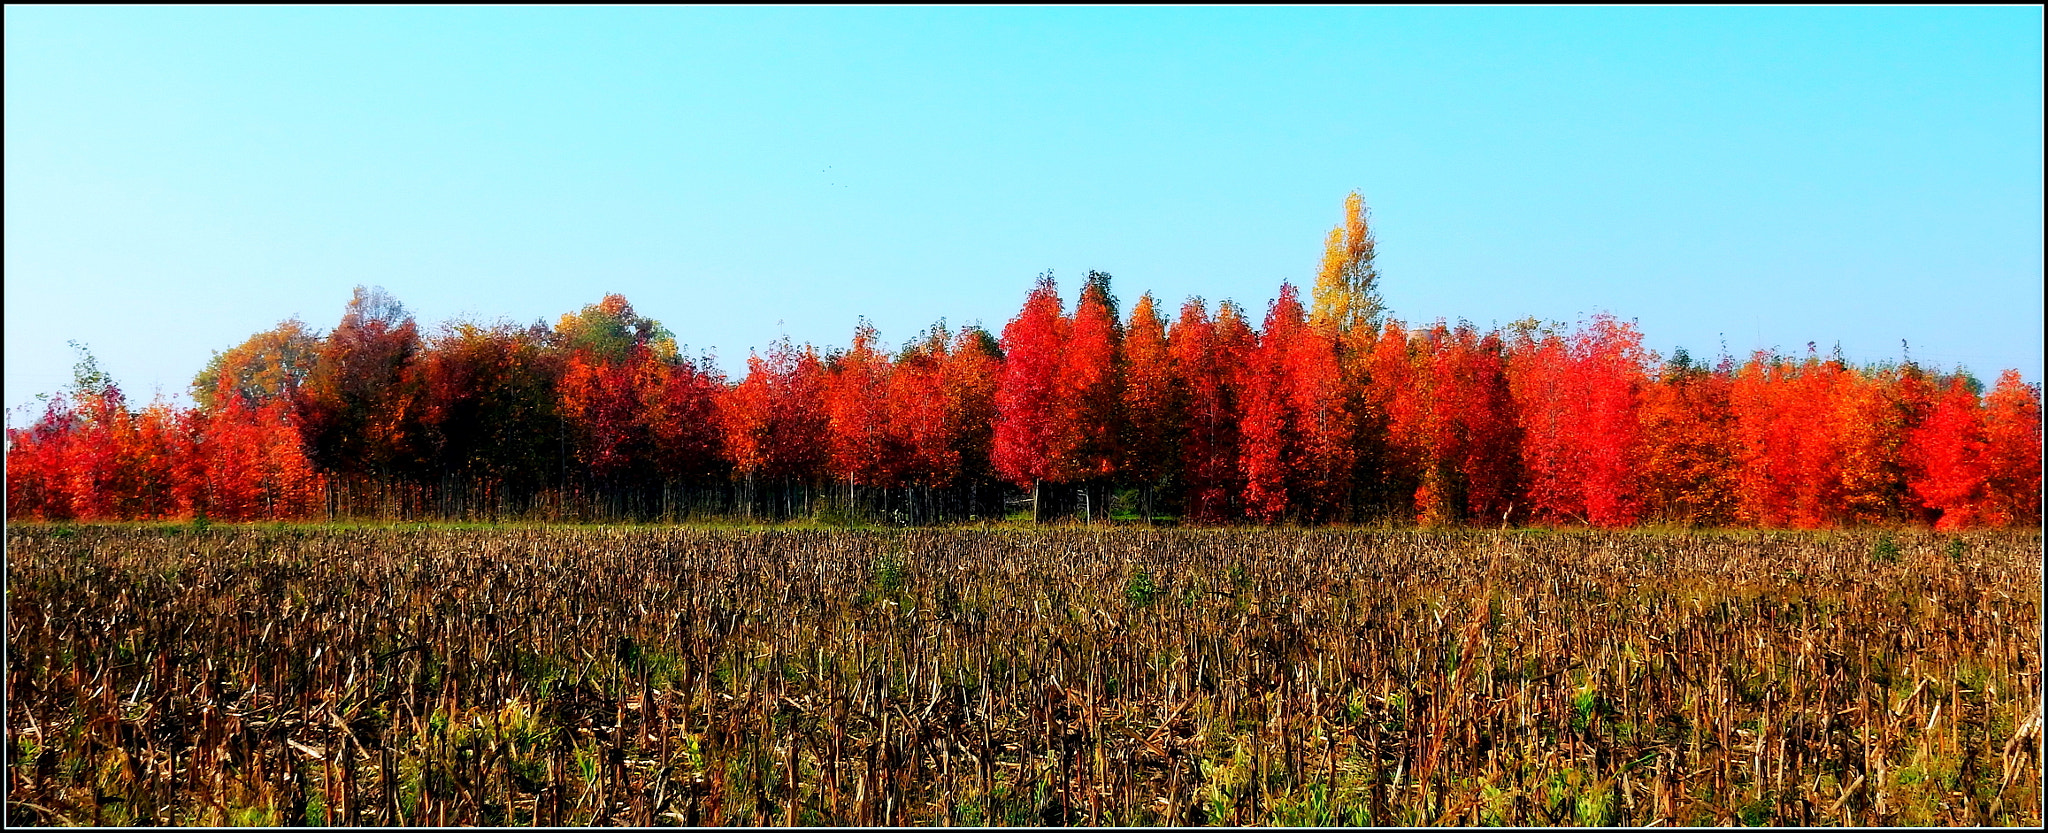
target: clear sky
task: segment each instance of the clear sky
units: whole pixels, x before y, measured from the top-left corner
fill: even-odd
[[[1361,189],[1373,211],[1386,302],[1404,320],[1571,320],[1603,310],[1638,322],[1651,349],[1700,355],[1840,345],[1855,362],[1912,357],[1990,378],[2008,366],[2040,381],[2043,361],[2043,13],[2037,8],[872,9],[522,8],[9,8],[5,10],[5,401],[11,410],[67,385],[78,339],[133,397],[179,396],[211,355],[291,316],[331,329],[356,284],[384,285],[430,327],[450,319],[549,321],[616,291],[733,373],[775,337],[843,347],[863,314],[897,345],[940,318],[1001,329],[1041,271],[1053,269],[1070,304],[1087,269],[1110,271],[1125,308],[1148,289],[1171,311],[1188,295],[1237,300],[1260,318],[1282,279],[1306,288],[1347,191]]]

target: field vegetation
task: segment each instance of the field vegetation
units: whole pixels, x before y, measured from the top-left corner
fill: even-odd
[[[667,825],[1224,825],[2040,824],[2040,538],[2036,531],[1709,532],[1046,529],[473,528],[9,525],[6,805],[15,824]]]

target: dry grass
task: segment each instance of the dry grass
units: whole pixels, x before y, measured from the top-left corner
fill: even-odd
[[[2038,533],[1559,533],[1272,531],[299,530],[9,527],[8,810],[13,822],[52,824],[1586,824],[2039,824],[2040,547]]]

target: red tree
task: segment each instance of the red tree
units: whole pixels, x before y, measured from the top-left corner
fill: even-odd
[[[1035,516],[1040,481],[1057,479],[1062,473],[1057,467],[1066,456],[1059,425],[1061,358],[1070,324],[1065,317],[1051,273],[1045,273],[1027,298],[1021,312],[1004,327],[1001,344],[1004,357],[1002,372],[995,394],[996,419],[993,434],[992,464],[1003,479],[1032,490]]]
[[[218,520],[241,521],[268,518],[297,518],[310,516],[320,508],[321,480],[304,451],[291,407],[280,399],[253,409],[240,398],[223,396],[221,405],[210,411],[192,411],[186,423],[193,441],[184,454],[190,463],[185,472],[185,500],[191,512]]]
[[[74,345],[82,352],[70,394],[53,399],[40,422],[28,432],[10,432],[10,455],[10,484],[15,476],[13,465],[21,464],[26,511],[52,518],[108,519],[166,517],[177,514],[177,463],[180,440],[171,408],[160,401],[139,413],[130,410],[125,397],[82,345]]]
[[[1119,441],[1123,432],[1122,379],[1118,371],[1122,335],[1108,274],[1091,270],[1084,285],[1060,355],[1055,412],[1054,468],[1057,481],[1104,481],[1116,475],[1124,452]]]
[[[178,460],[186,445],[186,437],[180,429],[177,409],[166,403],[159,401],[132,415],[126,445],[122,452],[135,474],[133,501],[124,513],[124,517],[147,518],[170,518],[179,516],[188,510],[177,501]],[[290,422],[288,405],[273,402],[286,424],[274,442],[281,448],[297,454],[303,460],[303,451],[299,430]]]
[[[1509,377],[1523,439],[1521,453],[1524,466],[1524,500],[1531,518],[1548,523],[1585,522],[1583,489],[1586,465],[1580,444],[1574,440],[1583,403],[1574,387],[1575,378],[1571,352],[1563,337],[1551,331],[1538,332],[1528,321],[1515,332],[1510,347]]]
[[[970,326],[958,332],[944,366],[944,397],[948,430],[957,453],[956,485],[971,485],[989,482],[995,475],[992,461],[993,437],[997,420],[996,398],[999,381],[1003,377],[1005,361],[996,338],[978,326]]]
[[[1185,428],[1179,461],[1186,485],[1186,514],[1196,522],[1218,522],[1230,518],[1232,501],[1240,487],[1237,460],[1240,421],[1236,400],[1239,367],[1250,335],[1232,305],[1225,303],[1219,316],[1229,321],[1211,321],[1200,297],[1186,300],[1167,337],[1174,383],[1186,392]]]
[[[1900,380],[1915,369],[1886,367],[1854,369],[1838,355],[1828,363],[1836,370],[1832,397],[1839,503],[1828,511],[1831,518],[1840,522],[1865,525],[1897,522],[1915,514],[1905,481],[1905,451],[1911,426],[1929,409],[1926,400]]]
[[[721,436],[718,427],[717,401],[725,386],[719,374],[686,359],[662,360],[649,351],[641,351],[632,367],[639,408],[638,415],[648,445],[649,463],[658,475],[672,481],[697,481],[719,476],[726,468],[722,460]]]
[[[1462,323],[1453,330],[1439,323],[1425,339],[1426,355],[1416,356],[1427,364],[1416,368],[1417,391],[1423,393],[1427,444],[1418,450],[1423,461],[1423,491],[1418,492],[1418,511],[1424,523],[1446,523],[1457,517],[1486,521],[1505,520],[1516,498],[1519,438],[1512,397],[1507,385],[1501,340],[1494,333],[1481,337],[1470,324]]]
[[[122,497],[132,491],[132,473],[122,453],[124,435],[130,431],[130,417],[120,390],[110,383],[97,387],[81,386],[75,395],[76,407],[81,417],[66,450],[66,473],[71,480],[72,514],[83,519],[104,519],[118,517]]]
[[[1810,353],[1799,365],[1759,351],[1735,376],[1731,399],[1738,456],[1738,518],[1755,525],[1817,528],[1839,522],[1843,505],[1843,433],[1863,430],[1860,426],[1844,425],[1840,396],[1850,382],[1848,369]]]
[[[421,346],[415,323],[400,303],[382,290],[357,287],[340,323],[322,343],[299,396],[300,418],[311,453],[324,469],[345,473],[390,476],[407,472],[416,461],[415,435],[417,390],[407,382],[406,369]]]
[[[749,356],[747,373],[740,382],[726,389],[716,401],[723,446],[728,462],[738,474],[751,483],[766,470],[773,450],[770,446],[771,438],[772,403],[769,378],[772,372],[764,359],[758,353]]]
[[[1585,464],[1584,498],[1586,518],[1594,525],[1611,528],[1632,525],[1639,519],[1642,508],[1636,480],[1641,441],[1636,398],[1645,378],[1646,355],[1635,327],[1601,314],[1576,334],[1573,345],[1573,357],[1584,409],[1578,436]]]
[[[1641,445],[1637,395],[1645,381],[1646,355],[1635,327],[1602,315],[1579,327],[1568,341],[1552,332],[1538,337],[1532,325],[1522,325],[1511,348],[1510,378],[1522,434],[1522,458],[1526,467],[1525,496],[1534,518],[1550,522],[1578,521],[1605,528],[1633,524],[1643,511],[1636,478]]]
[[[1730,376],[1694,365],[1682,349],[1664,367],[1660,377],[1644,388],[1639,415],[1644,443],[1641,461],[1642,490],[1648,514],[1688,525],[1721,525],[1733,522],[1735,510],[1735,454]]]
[[[799,350],[783,339],[771,346],[767,356],[750,355],[746,377],[719,399],[718,408],[726,452],[735,470],[751,482],[756,479],[813,482],[825,471],[828,419],[823,408],[822,364],[808,344]]]
[[[1269,311],[1262,334],[1243,371],[1241,463],[1246,480],[1246,502],[1255,516],[1270,522],[1291,509],[1307,518],[1333,518],[1348,506],[1354,458],[1352,402],[1337,351],[1338,333],[1335,323],[1309,324],[1294,287],[1286,283]]]
[[[26,428],[7,428],[6,470],[7,515],[10,520],[66,520],[74,517],[72,495],[73,481],[69,473],[69,446],[81,420],[69,397],[61,393],[50,397],[42,414]]]
[[[558,384],[559,410],[575,443],[576,457],[607,488],[626,487],[654,476],[655,427],[665,414],[649,414],[650,406],[664,402],[669,376],[682,362],[672,337],[657,321],[638,314],[622,295],[612,294],[572,315],[561,316],[553,336],[567,358]]]
[[[924,338],[901,353],[891,377],[888,417],[905,444],[905,478],[929,487],[970,484],[989,478],[988,459],[994,409],[993,398],[1001,364],[989,335],[973,326],[953,335],[941,323],[928,330]]]
[[[1333,321],[1319,326],[1303,322],[1298,328],[1290,318],[1282,327],[1294,331],[1282,340],[1281,375],[1294,424],[1289,427],[1299,440],[1297,460],[1290,478],[1291,499],[1309,519],[1326,520],[1338,518],[1349,507],[1356,449],[1354,434],[1357,425],[1353,399],[1339,354],[1341,331]],[[1293,287],[1283,285],[1282,296],[1292,295]]]
[[[858,483],[884,487],[893,485],[904,467],[906,447],[890,417],[891,358],[876,347],[877,332],[865,319],[857,326],[851,349],[833,359],[823,381],[824,407],[828,421],[829,468],[834,477],[847,482],[851,501],[851,487]]]
[[[1952,377],[1939,393],[1924,421],[1909,432],[1907,446],[1907,487],[1923,506],[1939,513],[1935,529],[1949,532],[1981,523],[1987,486],[1985,425],[1977,395],[1971,391],[1961,375]]]
[[[566,369],[562,356],[546,347],[547,331],[540,327],[490,326],[460,323],[448,327],[428,344],[413,366],[421,394],[418,420],[425,455],[441,473],[479,480],[486,491],[503,486],[530,491],[555,480],[562,468],[568,418],[562,414],[559,382]],[[601,397],[586,389],[575,394],[578,407],[593,406]]]
[[[2024,382],[2017,371],[2008,369],[2001,374],[1984,404],[1986,443],[1984,458],[1987,483],[1986,522],[2002,526],[2037,525],[2041,519],[2042,423],[2040,386]]]
[[[1289,447],[1287,403],[1265,344],[1271,336],[1262,334],[1260,349],[1250,358],[1249,367],[1241,376],[1241,395],[1239,400],[1240,442],[1238,461],[1244,485],[1243,497],[1247,514],[1261,523],[1275,523],[1287,509],[1284,465],[1293,455]]]
[[[954,409],[947,386],[947,370],[951,361],[952,339],[942,323],[930,328],[921,340],[907,347],[898,357],[889,379],[887,418],[903,442],[902,477],[925,486],[941,486],[954,480],[961,465],[957,433],[959,427],[952,418]]]
[[[607,361],[597,354],[579,351],[569,355],[558,383],[558,407],[572,437],[576,460],[599,481],[613,481],[627,476],[634,461],[645,454],[640,408],[631,361]]]
[[[1791,369],[1780,357],[1759,351],[1748,360],[1733,377],[1730,400],[1737,457],[1735,465],[1737,516],[1743,523],[1760,526],[1785,526],[1792,515],[1792,488],[1796,467],[1795,451],[1803,436],[1789,411],[1781,408],[1782,390],[1790,386]]]
[[[1122,442],[1125,455],[1122,468],[1128,480],[1140,485],[1144,492],[1148,518],[1151,513],[1151,498],[1156,485],[1180,469],[1175,453],[1182,441],[1182,411],[1186,397],[1174,374],[1169,349],[1166,324],[1157,313],[1151,293],[1145,293],[1133,307],[1124,340],[1124,411],[1128,432]]]
[[[1460,394],[1455,346],[1451,343],[1447,326],[1440,320],[1430,330],[1418,333],[1409,343],[1409,358],[1413,365],[1410,386],[1403,397],[1413,403],[1400,408],[1403,444],[1407,447],[1419,480],[1414,500],[1417,522],[1423,526],[1445,526],[1459,518],[1457,462],[1462,455],[1462,440],[1457,424]]]
[[[1370,343],[1370,349],[1354,359],[1364,369],[1356,375],[1361,379],[1358,400],[1369,424],[1379,432],[1366,447],[1371,453],[1362,477],[1373,503],[1394,517],[1416,517],[1418,496],[1427,504],[1435,502],[1435,486],[1423,482],[1422,472],[1427,458],[1427,433],[1421,422],[1425,413],[1414,363],[1421,357],[1415,356],[1409,333],[1399,320],[1389,320]]]

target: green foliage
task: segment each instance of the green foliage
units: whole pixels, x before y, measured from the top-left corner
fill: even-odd
[[[874,588],[880,595],[894,596],[902,591],[908,576],[908,570],[901,553],[891,552],[878,557],[872,566]]]
[[[74,340],[67,342],[78,354],[79,358],[74,366],[74,391],[80,395],[102,395],[112,391],[114,387],[112,377],[101,369],[96,359],[85,344]]]
[[[847,507],[836,503],[829,503],[820,507],[813,515],[815,522],[821,526],[829,528],[853,528],[861,525],[859,521]]]
[[[1771,821],[1772,804],[1766,799],[1761,797],[1755,800],[1743,803],[1737,810],[1737,814],[1743,825],[1752,827],[1769,826]]]
[[[1291,797],[1276,797],[1272,804],[1271,824],[1282,827],[1311,827],[1344,826],[1348,822],[1331,802],[1328,788],[1323,784],[1317,783]]]
[[[250,807],[234,808],[228,820],[229,827],[277,827],[280,823],[279,816],[274,807]]]
[[[1620,805],[1617,788],[1611,782],[1601,784],[1574,799],[1573,815],[1576,824],[1583,827],[1601,827],[1614,825],[1618,821]]]
[[[1614,711],[1611,706],[1596,688],[1584,687],[1575,693],[1573,699],[1573,728],[1579,730],[1584,730],[1592,726],[1597,719]]]
[[[598,756],[589,749],[578,746],[575,751],[573,757],[574,766],[581,782],[587,785],[594,785],[598,779],[599,771],[599,765]]]
[[[1900,554],[1900,548],[1890,533],[1881,534],[1873,547],[1872,554],[1873,560],[1885,564],[1896,563]]]
[[[1114,520],[1142,520],[1142,491],[1136,488],[1125,488],[1112,491],[1108,497],[1109,517]]]
[[[583,307],[578,313],[563,315],[556,327],[555,334],[558,344],[567,349],[586,353],[604,361],[623,362],[633,347],[642,345],[664,360],[675,361],[679,354],[672,334],[656,320],[637,314],[623,295],[609,294],[598,303]]]
[[[331,824],[327,811],[326,802],[322,794],[316,793],[309,796],[304,812],[303,819],[304,826],[311,827],[325,827]]]
[[[1131,607],[1141,609],[1151,606],[1158,599],[1162,592],[1149,571],[1140,569],[1131,574],[1125,588],[1125,598]]]

